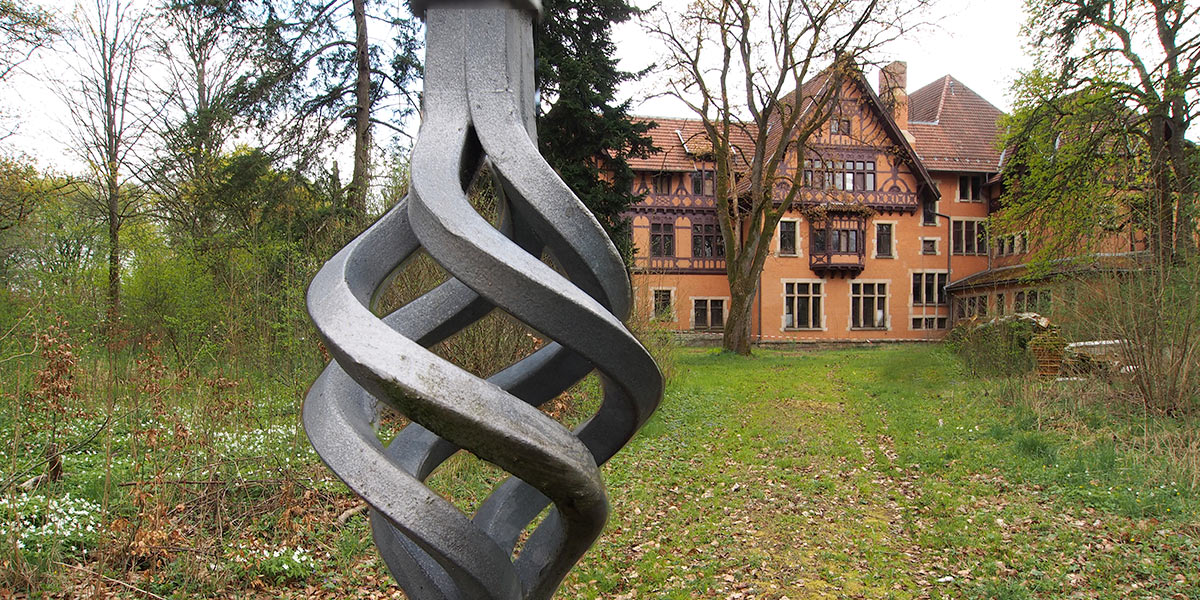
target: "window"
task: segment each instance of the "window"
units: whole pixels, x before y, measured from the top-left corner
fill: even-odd
[[[852,191],[872,191],[876,189],[876,163],[872,161],[834,160],[825,160],[805,159],[804,183],[806,187]]]
[[[692,192],[694,195],[715,196],[714,172],[710,170],[699,170],[692,173]]]
[[[952,252],[956,255],[987,255],[987,246],[986,227],[983,221],[972,221],[954,220],[952,224]]]
[[[959,200],[967,201],[978,202],[983,200],[982,188],[986,177],[985,175],[963,175],[959,177],[959,191],[958,196]]]
[[[831,135],[851,135],[851,128],[850,121],[846,119],[833,119],[830,121],[831,127]]]
[[[955,307],[956,315],[958,319],[973,317],[986,317],[988,312],[988,295],[957,298],[955,301]]]
[[[887,298],[886,289],[887,283],[853,283],[851,293],[852,312],[851,327],[857,329],[886,329],[886,304]]]
[[[876,257],[882,257],[893,258],[892,246],[893,234],[893,224],[889,223],[876,223]]]
[[[1005,256],[1019,254],[1023,253],[1027,251],[1027,232],[1016,233],[1001,236],[996,239],[994,251],[997,256]]]
[[[779,222],[779,255],[795,256],[797,253],[797,221],[783,220]]]
[[[996,296],[996,311],[998,316],[1002,316],[1005,314],[1006,306],[1005,307],[1006,298],[1004,293],[998,293]]]
[[[724,316],[724,299],[694,299],[694,323],[693,328],[697,330],[716,330],[723,328]]]
[[[916,330],[929,329],[946,329],[948,320],[947,317],[912,317],[912,329]]]
[[[934,255],[938,254],[937,241],[939,240],[935,239],[923,238],[921,241],[921,252],[925,255]]]
[[[672,176],[669,174],[660,174],[653,176],[652,180],[654,193],[660,195],[670,194],[672,190],[671,191]]]
[[[651,231],[650,238],[650,255],[656,257],[675,257],[674,223],[658,223],[651,223],[650,227]]]
[[[785,288],[784,325],[785,329],[820,329],[822,324],[821,289],[822,283],[810,283],[786,282]]]
[[[929,226],[933,226],[937,224],[937,217],[936,213],[937,209],[937,204],[936,200],[931,199],[927,199],[923,202],[922,209],[922,225]]]
[[[947,273],[912,273],[912,305],[943,305],[947,303],[945,288],[947,284]]]
[[[813,232],[813,253],[858,254],[861,247],[861,231],[854,229],[817,229]]]
[[[1051,293],[1047,290],[1029,290],[1017,293],[1014,305],[1014,312],[1029,312],[1044,313],[1049,311],[1051,303]]]
[[[673,298],[673,291],[669,289],[657,289],[653,291],[653,319],[661,321],[674,321]]]
[[[718,226],[712,223],[705,224],[694,224],[692,228],[692,258],[722,258],[726,255],[722,236]]]

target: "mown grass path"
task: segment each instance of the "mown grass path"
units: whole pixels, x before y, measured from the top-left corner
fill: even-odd
[[[1144,474],[1122,467],[1120,453],[1023,424],[981,382],[964,379],[958,362],[937,347],[892,346],[880,348],[796,353],[761,351],[749,360],[702,350],[681,350],[676,373],[660,411],[640,436],[605,469],[615,513],[603,538],[582,562],[562,592],[566,598],[1200,598],[1200,527],[1191,496],[1162,486],[1159,500],[1152,500]]]

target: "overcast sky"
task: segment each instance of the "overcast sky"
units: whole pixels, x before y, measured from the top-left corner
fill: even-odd
[[[908,67],[908,88],[911,92],[948,74],[953,76],[1005,112],[1011,108],[1010,89],[1019,72],[1032,66],[1024,50],[1020,32],[1025,20],[1022,0],[940,0],[923,18],[932,24],[925,32],[898,40],[885,48],[884,60],[905,60]],[[621,67],[634,72],[652,64],[662,51],[643,33],[640,24],[626,22],[615,31]],[[644,99],[658,92],[652,76],[645,81],[627,86],[623,91],[636,99],[635,113],[648,116],[683,117],[693,116],[688,109],[676,100],[664,97]],[[636,6],[649,7],[660,0],[633,0]],[[686,0],[661,0],[667,8],[686,3]],[[876,85],[877,73],[867,72],[868,81]]]
[[[1030,66],[1022,45],[1020,29],[1024,19],[1021,0],[939,0],[934,11],[924,17],[935,26],[925,32],[892,43],[883,59],[907,61],[909,92],[950,73],[1001,109],[1007,111],[1011,104],[1009,89],[1019,70]],[[48,78],[64,71],[61,56],[45,51],[27,66],[28,75],[15,78],[6,85],[0,105],[21,123],[16,133],[1,143],[5,146],[33,156],[42,167],[63,171],[77,171],[81,165],[68,151],[65,125],[67,118],[66,109],[51,91]],[[660,56],[660,51],[635,22],[619,26],[615,34],[621,67],[633,71],[646,67]],[[641,82],[625,86],[621,92],[635,99],[635,114],[649,116],[691,116],[686,108],[668,98],[645,98],[660,90],[651,76]],[[74,0],[40,0],[41,4],[66,16],[74,4]],[[648,7],[653,0],[633,0],[636,5]],[[664,0],[668,7],[687,0]],[[877,74],[868,72],[868,80],[874,83]],[[341,162],[348,164],[351,160],[348,151]]]

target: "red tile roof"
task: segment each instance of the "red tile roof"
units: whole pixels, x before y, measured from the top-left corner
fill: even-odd
[[[634,116],[636,121],[653,121],[658,125],[648,132],[654,143],[661,151],[650,155],[646,158],[633,158],[628,161],[634,170],[664,172],[688,172],[696,170],[701,164],[710,162],[696,159],[697,155],[703,155],[711,151],[711,144],[699,119],[686,119]],[[731,135],[734,139],[735,151],[750,150],[754,145],[746,135],[735,132]]]
[[[997,145],[999,132],[997,122],[1004,113],[950,75],[948,75],[910,94],[908,131],[915,137],[914,147],[926,167],[931,170],[983,172],[998,172],[1001,164],[1001,152]]]

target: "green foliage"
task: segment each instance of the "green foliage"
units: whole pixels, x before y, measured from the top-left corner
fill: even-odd
[[[957,324],[945,340],[948,347],[961,357],[969,370],[975,375],[1011,375],[1029,372],[1034,365],[1028,349],[1030,340],[1034,337],[1035,327],[1030,320],[1010,317],[989,321],[970,320]]]
[[[998,232],[1029,230],[1033,241],[1033,262],[1044,264],[1051,260],[1101,250],[1111,236],[1134,229],[1147,229],[1146,195],[1138,190],[1146,187],[1145,144],[1137,130],[1131,126],[1134,116],[1113,99],[1114,87],[1099,85],[1047,101],[1046,97],[1055,93],[1059,82],[1044,72],[1033,71],[1018,81],[1018,108],[1000,124],[1005,133],[1002,143],[1007,150],[1004,167],[1005,187],[1001,210],[994,218]]]
[[[164,247],[140,249],[134,261],[125,288],[125,299],[129,312],[125,324],[139,334],[165,340],[173,350],[179,364],[189,364],[195,357],[197,350],[214,342],[212,336],[218,333],[225,302],[210,272],[202,265],[190,259],[188,255],[173,255]]]
[[[604,0],[593,2],[578,0],[547,0],[535,33],[536,75],[541,98],[548,106],[538,120],[538,139],[543,156],[593,213],[628,261],[633,253],[630,225],[622,215],[640,198],[632,192],[633,172],[628,163],[629,158],[645,156],[654,149],[647,133],[653,123],[634,123],[629,115],[630,101],[616,102],[617,87],[642,75],[618,70],[611,34],[612,26],[626,21],[638,12],[625,0]]]

